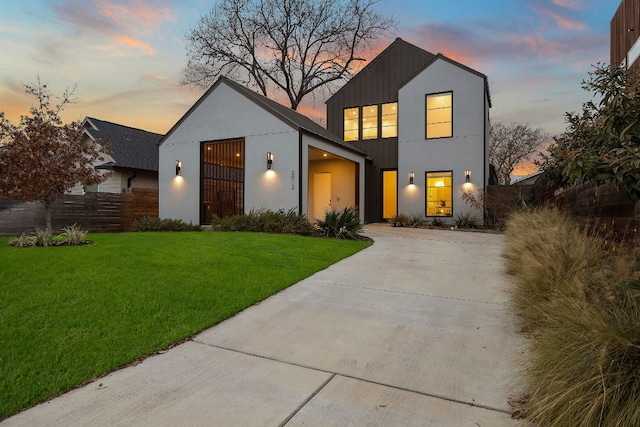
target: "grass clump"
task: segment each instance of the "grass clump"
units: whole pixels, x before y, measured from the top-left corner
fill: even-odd
[[[393,217],[387,220],[393,227],[403,227],[418,228],[426,225],[427,223],[426,219],[420,214],[407,215],[405,214],[398,214]]]
[[[257,233],[218,233],[184,232],[178,238],[171,232],[90,234],[96,245],[65,246],[52,250],[17,250],[7,245],[9,238],[0,238],[0,345],[0,420],[14,413],[175,343],[223,320],[316,272],[368,246],[369,242]]]
[[[631,275],[632,262],[607,251],[600,240],[584,234],[559,211],[546,209],[537,211],[514,213],[506,227],[507,242],[505,256],[508,272],[516,278],[511,295],[512,308],[523,320],[525,330],[531,333],[530,350],[531,359],[524,371],[524,381],[529,392],[526,408],[527,418],[539,425],[552,426],[578,425],[587,426],[618,425],[640,425],[640,306],[632,291],[615,285],[617,281]]]

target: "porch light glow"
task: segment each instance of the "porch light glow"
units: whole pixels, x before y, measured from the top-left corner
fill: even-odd
[[[466,171],[465,169],[465,182],[468,183],[470,182],[471,172],[468,168]]]
[[[414,172],[410,172],[409,175],[409,185],[413,185],[414,183]]]
[[[273,154],[270,152],[268,152],[267,155],[267,170],[271,170],[272,169],[273,159]]]
[[[181,172],[182,164],[180,160],[176,160],[175,163],[175,172],[176,176],[180,176],[181,174]]]

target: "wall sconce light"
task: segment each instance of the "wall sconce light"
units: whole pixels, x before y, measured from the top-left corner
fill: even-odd
[[[465,169],[465,182],[468,183],[470,182],[471,172],[468,168],[466,171]]]
[[[409,175],[409,185],[413,185],[414,183],[414,172],[410,172]]]
[[[181,175],[181,171],[182,165],[181,161],[177,160],[175,162],[175,172],[176,176],[177,176]]]
[[[268,152],[267,155],[267,170],[271,170],[272,169],[273,159],[273,154],[270,152]]]

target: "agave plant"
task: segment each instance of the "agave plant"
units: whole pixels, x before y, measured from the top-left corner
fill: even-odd
[[[350,239],[354,240],[360,238],[360,233],[363,228],[357,209],[351,207],[347,207],[340,211],[336,210],[327,211],[324,219],[318,219],[316,222],[316,226],[321,234],[328,237],[333,237],[337,238]]]

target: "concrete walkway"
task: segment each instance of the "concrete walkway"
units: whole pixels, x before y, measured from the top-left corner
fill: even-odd
[[[365,233],[375,239],[375,245],[320,272],[161,355],[157,355],[6,420],[1,426],[414,426],[509,426],[518,424],[510,419],[507,397],[518,392],[514,389],[517,361],[522,359],[523,338],[517,334],[514,320],[505,314],[505,283],[502,262],[503,235],[436,230],[400,229],[372,224]]]

